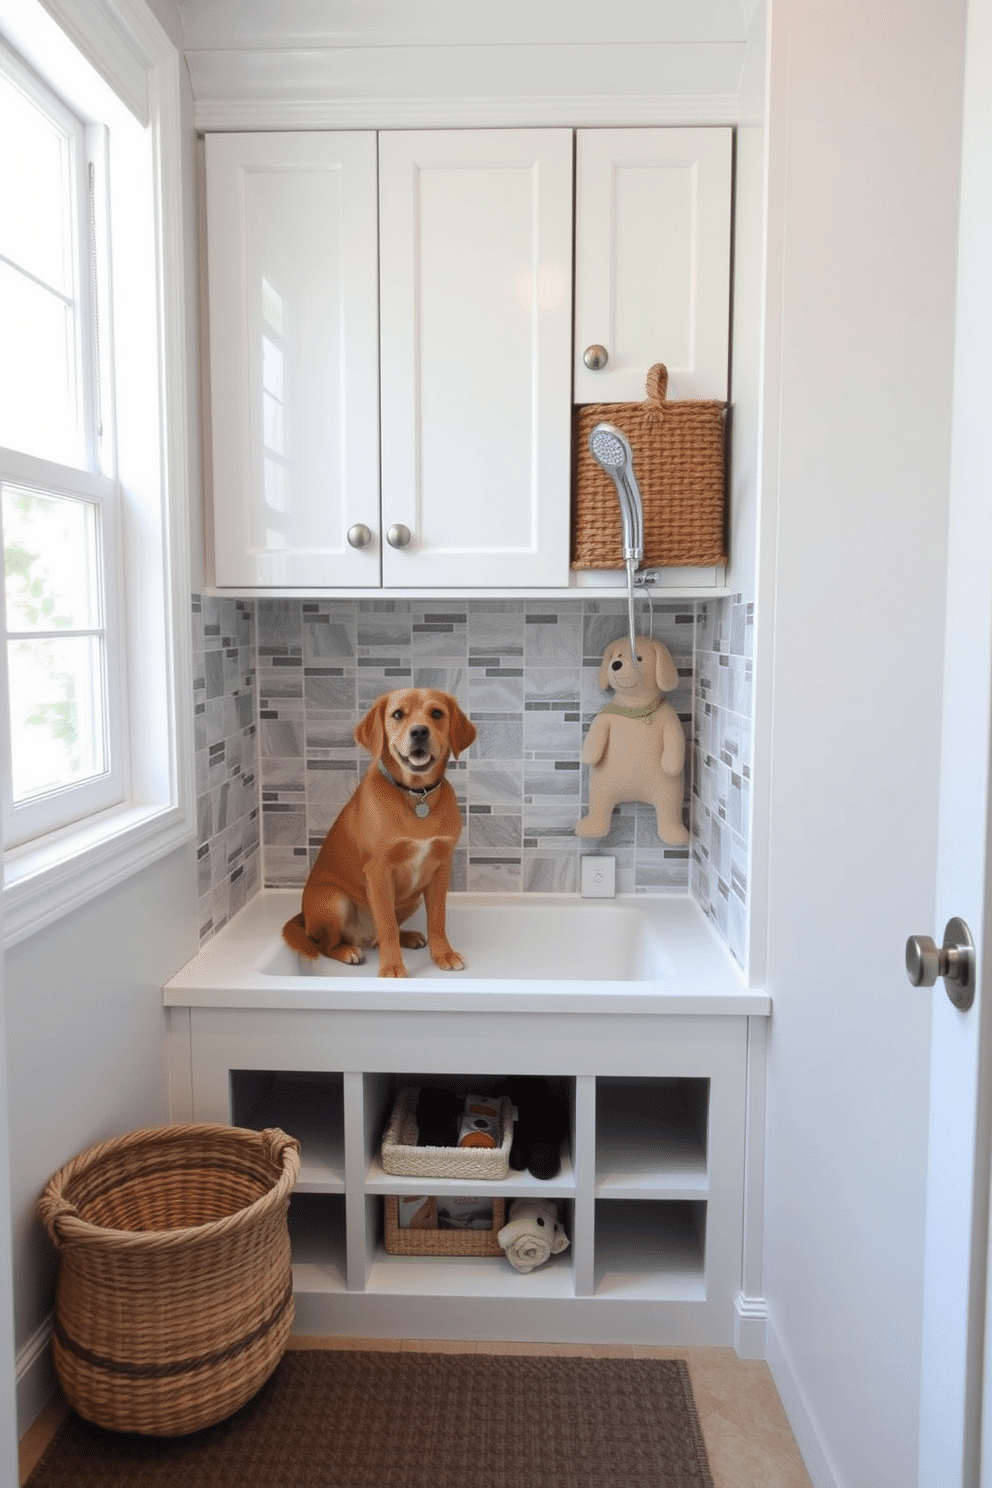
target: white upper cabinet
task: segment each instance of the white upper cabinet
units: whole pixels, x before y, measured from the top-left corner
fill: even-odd
[[[569,570],[572,403],[641,400],[649,365],[667,363],[671,398],[727,397],[732,136],[730,129],[509,129],[220,134],[206,136],[206,171],[214,576],[219,588],[291,590],[566,589],[575,581]],[[597,343],[609,354],[603,370],[589,371],[582,353]]]
[[[664,362],[669,372],[670,399],[727,398],[731,230],[732,132],[729,128],[580,129],[576,137],[576,261],[574,393],[575,403],[638,401],[644,397],[646,372],[653,363]],[[601,346],[609,358],[599,371],[588,366]]]
[[[386,586],[542,586],[568,583],[572,233],[572,132],[551,130],[397,132],[380,134],[380,258],[383,575]]]
[[[206,140],[208,267],[215,577],[219,586],[277,587],[380,584],[378,543],[354,548],[346,535],[356,523],[378,528],[379,465],[376,137],[374,132],[209,135]]]

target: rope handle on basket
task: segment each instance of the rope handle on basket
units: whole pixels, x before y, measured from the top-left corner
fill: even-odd
[[[668,384],[668,369],[664,363],[659,362],[652,365],[647,372],[645,389],[646,398],[642,406],[642,420],[645,428],[658,427],[665,417]]]
[[[60,1196],[52,1196],[46,1193],[38,1203],[37,1211],[54,1245],[58,1248],[63,1241],[59,1222],[65,1219],[79,1219],[77,1207]]]
[[[294,1165],[292,1157],[287,1160],[286,1153],[290,1149],[296,1154],[295,1163],[296,1176],[298,1177],[300,1163],[299,1159],[300,1143],[298,1139],[289,1135],[279,1128],[265,1128],[260,1134],[265,1155],[279,1168]]]

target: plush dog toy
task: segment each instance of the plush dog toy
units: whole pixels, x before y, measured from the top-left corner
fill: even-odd
[[[671,655],[663,643],[647,637],[636,637],[637,668],[632,664],[630,641],[625,635],[605,648],[598,678],[601,690],[614,689],[615,700],[605,705],[592,722],[582,752],[582,761],[589,766],[589,813],[574,827],[577,836],[597,838],[609,834],[613,807],[623,802],[646,802],[655,808],[659,839],[672,846],[684,845],[690,838],[683,821],[685,737],[679,717],[663,696],[678,687],[678,674]]]
[[[497,1240],[513,1267],[521,1273],[527,1273],[548,1260],[551,1255],[564,1251],[570,1242],[559,1219],[556,1204],[544,1199],[518,1198],[512,1202],[509,1212],[509,1220],[497,1234]]]

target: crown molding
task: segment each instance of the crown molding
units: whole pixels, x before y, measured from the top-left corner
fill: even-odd
[[[671,125],[688,126],[732,126],[740,119],[741,101],[737,94],[726,95],[609,97],[587,96],[524,99],[513,97],[426,99],[393,98],[352,100],[331,99],[281,100],[234,99],[198,102],[195,111],[195,126],[202,132],[371,128],[590,127]]]
[[[743,42],[603,46],[526,44],[513,46],[327,47],[187,51],[185,55],[195,102],[195,122],[200,129],[528,125],[731,124],[738,120],[747,46]]]

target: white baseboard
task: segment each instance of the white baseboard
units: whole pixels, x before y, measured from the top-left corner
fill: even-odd
[[[741,1292],[735,1299],[735,1350],[740,1359],[765,1360],[766,1343],[767,1303],[763,1297],[750,1297]]]
[[[766,1319],[765,1332],[766,1359],[812,1484],[814,1488],[845,1488],[827,1454],[801,1388],[769,1315]]]
[[[17,1432],[19,1440],[41,1413],[57,1389],[57,1382],[51,1358],[51,1341],[54,1319],[50,1314],[23,1347],[17,1351],[15,1365]]]

